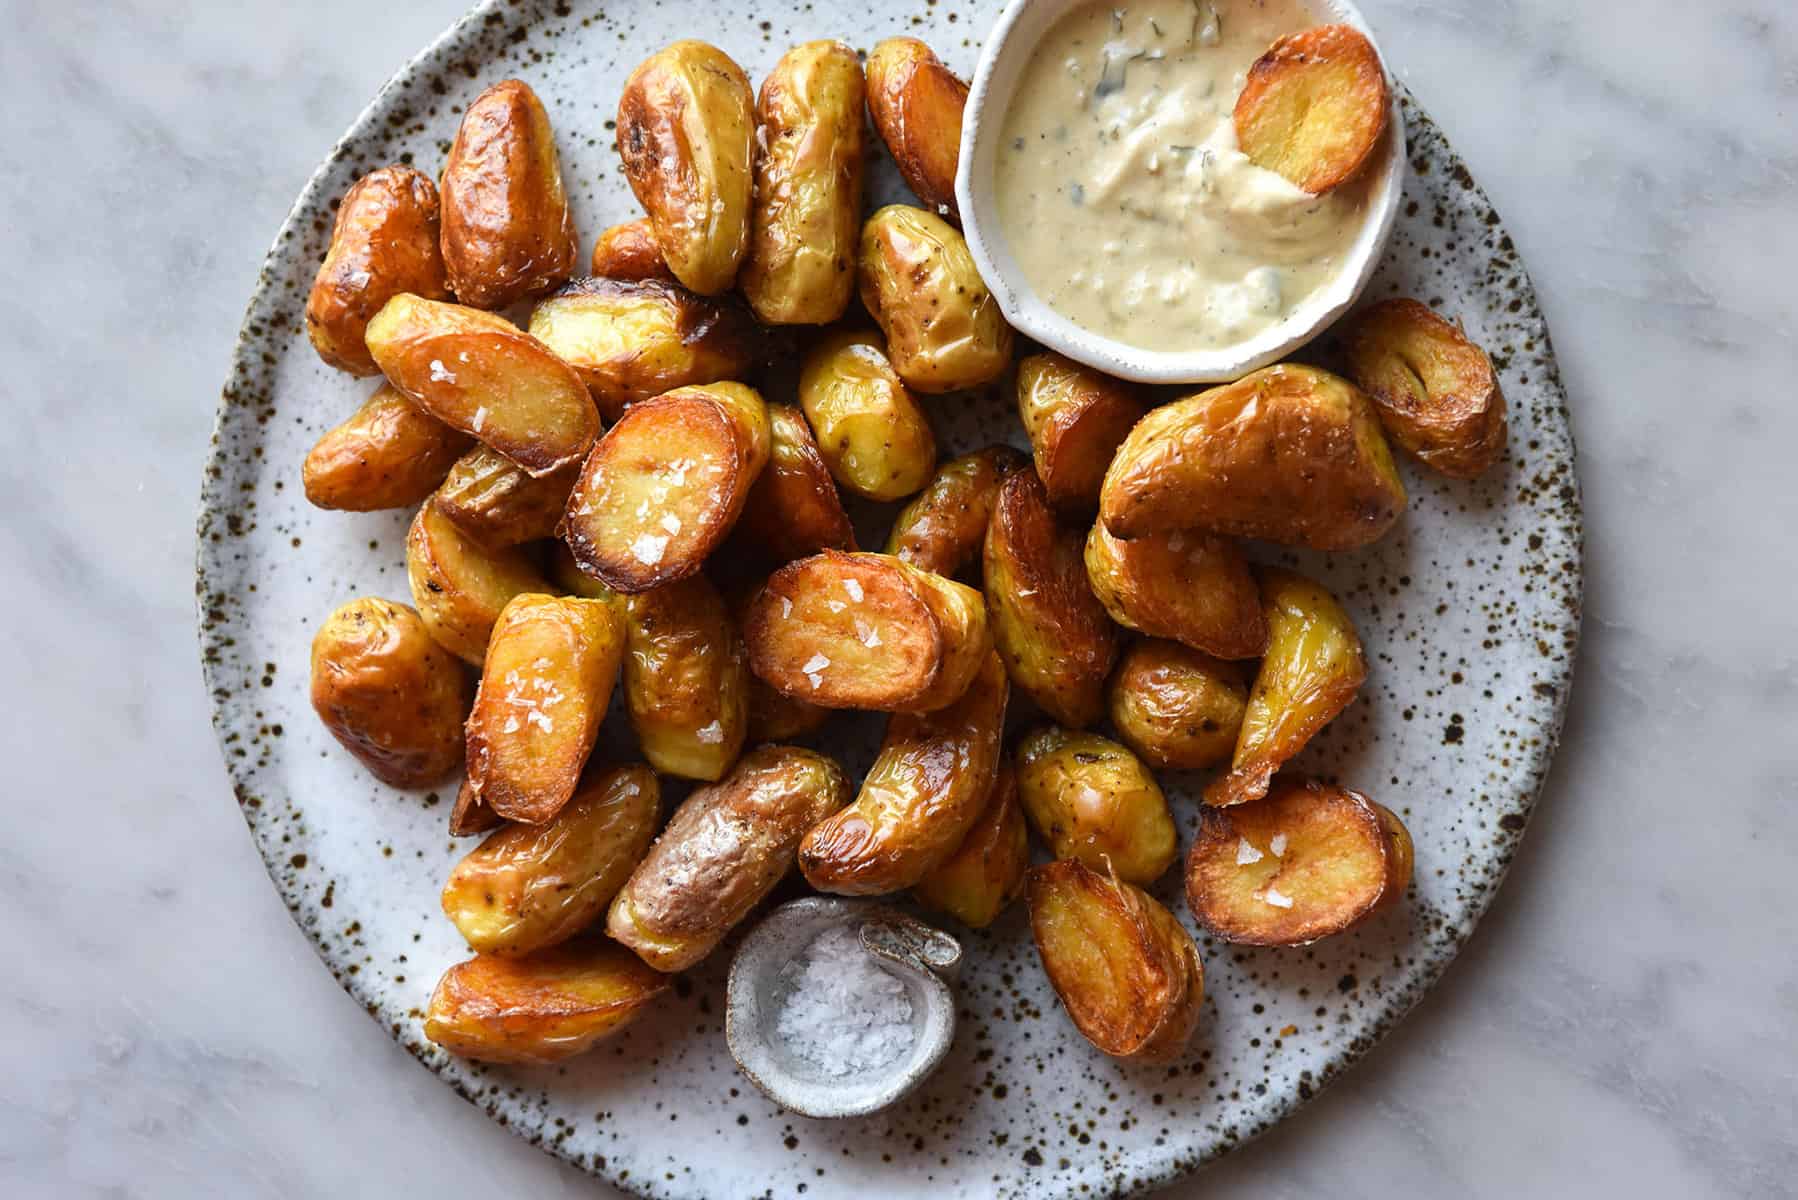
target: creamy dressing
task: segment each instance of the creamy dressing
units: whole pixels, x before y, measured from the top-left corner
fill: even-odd
[[[1323,23],[1299,0],[1133,0],[1079,6],[1051,26],[1026,68],[1004,121],[995,182],[998,217],[1011,249],[1039,298],[1083,328],[1143,349],[1174,351],[1223,348],[1245,342],[1283,319],[1341,270],[1366,215],[1370,172],[1325,196],[1313,197],[1278,174],[1253,165],[1237,147],[1232,112],[1249,68],[1279,35]]]

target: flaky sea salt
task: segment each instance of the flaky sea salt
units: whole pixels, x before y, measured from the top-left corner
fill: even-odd
[[[1289,909],[1293,907],[1293,900],[1270,885],[1265,890],[1263,898],[1267,904],[1284,909]]]
[[[852,600],[859,603],[864,599],[864,592],[861,584],[856,579],[846,578],[842,581],[844,590],[848,593]]]
[[[1274,836],[1270,842],[1270,849],[1275,857],[1283,857],[1288,841],[1288,836],[1282,833]]]
[[[720,721],[715,719],[707,725],[695,730],[695,736],[698,741],[704,744],[713,745],[722,743],[724,739],[724,731]]]
[[[774,1029],[793,1055],[817,1067],[826,1076],[837,1077],[879,1068],[896,1061],[914,1043],[911,1028],[912,1005],[902,982],[862,947],[856,929],[837,925],[823,932],[781,970],[781,979],[788,989]]]
[[[1239,838],[1235,862],[1239,866],[1251,864],[1259,861],[1264,857],[1263,853],[1245,838]]]

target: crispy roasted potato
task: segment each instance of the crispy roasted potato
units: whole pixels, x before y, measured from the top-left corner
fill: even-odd
[[[703,297],[674,283],[594,278],[575,280],[538,304],[531,317],[530,332],[581,375],[606,421],[617,421],[627,406],[680,387],[744,378],[755,368],[759,334],[750,315],[734,297]]]
[[[1032,732],[1019,743],[1016,758],[1021,802],[1030,823],[1057,858],[1078,860],[1095,869],[1113,870],[1124,881],[1147,886],[1164,874],[1177,852],[1177,835],[1167,802],[1152,773],[1124,746],[1101,736],[1049,726]]]
[[[950,577],[971,561],[983,550],[989,521],[1002,484],[1012,474],[1028,466],[1028,458],[1011,446],[995,445],[942,464],[920,494],[899,514],[889,535],[886,552],[924,570]]]
[[[479,446],[457,460],[431,500],[435,508],[464,534],[483,545],[497,549],[554,537],[580,467],[577,463],[536,478],[489,447]]]
[[[1251,690],[1234,753],[1231,771],[1207,788],[1204,800],[1207,805],[1231,806],[1263,797],[1274,773],[1352,702],[1367,674],[1366,658],[1351,618],[1323,587],[1295,573],[1271,567],[1260,571],[1260,590],[1270,633],[1268,646]]]
[[[449,968],[431,996],[424,1023],[425,1037],[457,1056],[489,1062],[548,1065],[582,1054],[600,1040],[618,1031],[670,985],[671,979],[647,967],[634,954],[603,938],[589,937],[518,957],[482,955]]]
[[[975,590],[881,554],[826,551],[778,570],[750,604],[743,626],[753,672],[779,691],[825,707],[920,712],[941,708],[961,697],[993,648],[984,602]]]
[[[564,542],[554,542],[548,550],[548,577],[554,586],[551,590],[563,595],[569,595],[621,604],[623,598],[581,567]]]
[[[828,721],[833,710],[778,691],[751,671],[748,675],[748,731],[746,745],[787,741],[814,733]],[[759,583],[732,592],[729,601],[738,631],[743,630],[749,609],[759,588]]]
[[[1506,402],[1488,356],[1459,328],[1414,299],[1392,299],[1373,305],[1355,317],[1343,338],[1352,376],[1371,399],[1388,434],[1399,447],[1433,469],[1454,478],[1469,479],[1484,473],[1504,452],[1508,436]]]
[[[726,780],[697,789],[685,800],[611,905],[606,932],[660,971],[679,971],[698,963],[793,869],[796,849],[804,833],[848,803],[848,784],[838,766],[826,756],[796,747],[767,745],[746,754]]]
[[[785,53],[762,84],[757,111],[759,121],[751,243],[738,282],[757,318],[769,325],[825,324],[843,316],[854,290],[854,265],[861,214],[863,159],[863,74],[856,52],[838,40],[807,41]]]
[[[472,440],[422,411],[389,385],[383,384],[350,418],[325,433],[307,454],[302,467],[302,485],[308,501],[318,508],[360,512],[417,506],[431,495]]]
[[[858,286],[863,303],[883,330],[894,370],[913,390],[932,394],[979,387],[1000,378],[1011,365],[1014,337],[996,302],[980,276],[962,234],[933,213],[905,205],[890,205],[876,211],[863,226],[858,253]]]
[[[311,645],[311,704],[330,734],[378,778],[397,788],[421,788],[440,782],[462,763],[461,724],[469,699],[468,676],[459,662],[434,642],[415,609],[374,597],[361,597],[337,608],[320,627]]]
[[[1231,538],[1195,530],[1153,533],[1126,542],[1112,535],[1102,521],[1095,524],[1086,541],[1084,556],[1087,578],[1095,595],[1116,623],[1149,635],[1177,641],[1221,658],[1240,659],[1258,656],[1266,647],[1267,628],[1253,574],[1243,552]]]
[[[782,563],[827,549],[855,550],[855,534],[832,477],[803,414],[791,405],[769,404],[771,447],[769,461],[753,487],[740,519],[740,529],[770,555]]]
[[[1018,471],[1003,483],[987,529],[984,547],[984,592],[993,641],[1013,682],[1057,722],[1076,728],[1091,724],[1102,715],[1104,686],[1118,652],[1119,632],[1089,587],[1079,531],[1059,525],[1043,485],[1034,472]]]
[[[923,488],[936,464],[936,441],[923,407],[893,368],[876,333],[843,329],[823,336],[804,358],[799,379],[799,399],[831,476],[853,493],[878,501],[898,500]]]
[[[1405,509],[1406,496],[1370,400],[1348,381],[1316,368],[1283,363],[1155,409],[1132,429],[1112,461],[1101,494],[1101,517],[1111,535],[1123,540],[1193,528],[1323,550],[1347,550],[1367,545],[1385,533]]]
[[[656,241],[651,223],[646,217],[633,221],[614,225],[603,231],[596,240],[590,262],[591,273],[596,276],[628,281],[655,280],[670,283],[678,282],[666,262]]]
[[[1021,891],[1030,859],[1026,821],[1018,797],[1015,773],[1009,764],[1001,762],[985,807],[955,852],[921,879],[912,890],[913,897],[924,907],[947,914],[971,928],[986,928]]]
[[[448,826],[450,837],[460,837],[473,836],[488,832],[506,823],[486,806],[465,776],[460,785],[451,809]]]
[[[922,41],[904,36],[881,41],[868,55],[866,66],[867,106],[873,123],[895,161],[907,185],[927,209],[959,224],[955,185],[960,150],[963,113],[969,86],[953,74]]]
[[[636,764],[594,772],[555,817],[543,825],[509,824],[457,862],[441,893],[441,906],[472,949],[483,954],[525,954],[569,939],[597,921],[649,847],[659,824],[659,789],[656,774],[646,765]]]
[[[497,816],[538,825],[554,818],[571,799],[596,738],[618,676],[625,643],[622,618],[607,601],[524,593],[507,604],[494,628],[473,710],[467,723],[466,746],[469,779],[475,791]]]
[[[1035,468],[1056,508],[1090,514],[1097,505],[1103,480],[1114,454],[1131,429],[1149,410],[1130,386],[1050,351],[1025,357],[1017,368],[1017,402],[1020,418],[1032,445]]]
[[[408,166],[386,166],[368,173],[349,188],[338,209],[329,250],[315,277],[306,305],[305,320],[309,340],[327,364],[361,377],[380,373],[364,342],[367,323],[392,296],[408,292],[439,301],[451,297],[439,242],[440,208],[437,188],[426,175]]]
[[[1172,913],[1135,886],[1070,859],[1032,868],[1027,886],[1033,936],[1046,973],[1075,1026],[1099,1050],[1116,1058],[1147,1063],[1167,1062],[1181,1055],[1198,1023],[1203,1002],[1203,973],[1196,945]]]
[[[368,347],[390,383],[432,417],[478,439],[537,477],[581,460],[600,431],[599,413],[579,376],[541,342],[497,315],[460,305],[438,303],[404,293],[391,299],[368,325]]]
[[[430,503],[423,505],[409,528],[406,549],[407,574],[413,601],[431,637],[449,651],[478,666],[483,662],[492,628],[507,603],[519,593],[552,591],[527,555],[515,546],[491,551],[469,538]]]
[[[1390,108],[1388,85],[1378,54],[1367,38],[1351,26],[1338,24],[1308,28],[1280,37],[1250,68],[1234,109],[1234,124],[1240,148],[1254,164],[1278,173],[1313,195],[1323,194],[1357,176],[1372,155],[1384,131]]]
[[[946,708],[923,714],[897,714],[889,719],[883,744],[852,805],[810,829],[799,847],[799,864],[807,882],[820,891],[850,895],[885,894],[914,886],[955,853],[969,835],[991,793],[997,772],[1009,684],[997,655],[989,652],[973,682],[958,700]]]
[[[1310,780],[1283,781],[1263,799],[1230,808],[1206,808],[1186,863],[1186,892],[1193,916],[1225,941],[1254,945],[1300,946],[1343,931],[1403,896],[1411,878],[1413,853],[1410,836],[1396,816],[1360,793]]]
[[[743,746],[747,727],[749,672],[743,642],[721,595],[702,574],[622,599],[627,641],[624,680],[629,716],[645,758],[662,774],[708,781],[719,779],[736,760]]]
[[[703,41],[683,40],[672,43],[643,61],[626,80],[617,115],[617,144],[629,184],[645,210],[666,263],[683,285],[706,296],[730,289],[749,244],[753,185],[754,97],[746,74],[726,53]]]
[[[638,593],[693,576],[734,526],[770,454],[771,433],[766,403],[753,388],[730,382],[680,388],[632,407],[603,437],[586,460],[565,513],[564,536],[581,568],[621,594]]]
[[[1142,638],[1126,649],[1107,687],[1107,709],[1121,740],[1150,765],[1159,769],[1200,769],[1230,760],[1246,709],[1248,689],[1238,666],[1172,641]]]

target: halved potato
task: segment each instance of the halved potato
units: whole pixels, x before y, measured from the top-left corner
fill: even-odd
[[[903,509],[889,533],[886,552],[924,570],[951,577],[983,550],[988,524],[1002,483],[1012,474],[1028,466],[1028,458],[1011,446],[995,445],[942,464],[920,494]]]
[[[407,576],[413,600],[431,637],[454,654],[478,666],[483,662],[492,628],[507,603],[519,593],[552,591],[529,557],[518,547],[489,550],[465,535],[429,502],[421,507],[409,529],[406,546]]]
[[[488,832],[507,823],[489,809],[474,790],[465,776],[460,784],[456,798],[452,805],[448,825],[448,831],[451,837],[473,836]]]
[[[898,500],[917,491],[928,479],[936,461],[936,442],[929,420],[920,404],[895,371],[877,334],[864,331],[844,330],[824,335],[804,358],[799,379],[799,400],[832,476],[853,493],[878,501]]]
[[[749,672],[743,642],[721,595],[703,574],[622,598],[627,644],[624,666],[624,687],[630,720],[645,758],[661,773],[688,779],[717,780],[737,760],[747,733]]]
[[[1020,417],[1032,445],[1036,469],[1055,507],[1089,513],[1097,506],[1104,477],[1118,446],[1148,409],[1131,386],[1050,351],[1025,357],[1017,368],[1017,403]]]
[[[1030,857],[1025,817],[1018,798],[1015,773],[1008,763],[1001,762],[984,809],[955,852],[921,879],[912,889],[912,896],[924,907],[947,914],[971,928],[983,928],[990,924],[1021,891]]]
[[[1011,365],[1015,336],[978,271],[962,234],[934,213],[904,205],[889,205],[874,212],[863,225],[857,258],[858,287],[863,303],[883,331],[894,370],[911,389],[932,394],[979,387],[1000,378]]]
[[[434,507],[463,533],[483,545],[497,549],[554,537],[579,470],[577,463],[537,478],[493,450],[480,445],[456,461],[431,500]]]
[[[1045,727],[1028,734],[1019,744],[1016,757],[1021,802],[1032,826],[1058,859],[1075,859],[1093,868],[1110,870],[1129,883],[1148,885],[1163,875],[1177,853],[1177,833],[1164,795],[1151,772],[1125,746],[1095,734]]]
[[[590,262],[592,275],[627,281],[656,280],[671,283],[678,282],[666,262],[656,241],[651,223],[646,217],[611,226],[604,230],[596,240]]]
[[[757,745],[768,742],[785,742],[814,733],[828,721],[833,710],[782,693],[750,671],[748,675],[748,730],[746,744]],[[752,583],[729,592],[728,599],[738,631],[743,629],[760,584]]]
[[[309,502],[322,509],[363,512],[416,506],[430,496],[471,440],[425,413],[385,382],[350,418],[326,432],[307,454],[302,467],[302,486]]]
[[[955,185],[960,150],[963,112],[969,89],[921,40],[905,37],[884,39],[869,53],[865,65],[868,113],[907,185],[926,208],[952,221],[959,221]]]
[[[1313,195],[1323,194],[1355,177],[1367,162],[1384,132],[1390,108],[1388,85],[1379,56],[1367,37],[1349,25],[1337,24],[1308,28],[1280,37],[1251,67],[1233,110],[1238,145],[1254,164],[1277,172]]]
[[[769,404],[768,409],[771,434],[771,457],[750,492],[739,523],[740,529],[780,564],[826,549],[855,550],[855,533],[829,470],[803,414],[790,404]]]
[[[1085,571],[1094,594],[1116,623],[1155,637],[1167,638],[1225,659],[1254,658],[1266,648],[1267,628],[1253,574],[1241,549],[1230,538],[1194,529],[1155,533],[1124,541],[1112,535],[1102,521],[1094,524],[1085,544]]]
[[[1107,709],[1121,740],[1153,767],[1160,769],[1200,769],[1230,760],[1247,706],[1248,689],[1240,667],[1175,642],[1158,639],[1139,639],[1125,651],[1107,687]]]

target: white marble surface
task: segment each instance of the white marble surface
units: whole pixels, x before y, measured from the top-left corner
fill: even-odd
[[[1403,1028],[1303,1114],[1171,1195],[1216,1197],[1614,1195],[1686,1197],[1798,1195],[1798,660],[1794,656],[1798,320],[1798,11],[1783,0],[1362,0],[1400,73],[1439,120],[1497,203],[1537,279],[1572,397],[1589,530],[1585,645],[1563,751],[1511,878],[1464,957]],[[0,905],[10,931],[0,989],[0,1194],[9,1197],[406,1195],[555,1197],[611,1194],[498,1129],[413,1063],[337,989],[275,897],[232,802],[210,734],[192,633],[192,515],[218,387],[262,253],[311,168],[388,73],[459,13],[458,1],[1,2],[0,75],[8,84],[0,221],[9,284],[0,294],[4,620],[0,658],[12,710],[0,727],[0,760],[13,764],[0,852]]]

